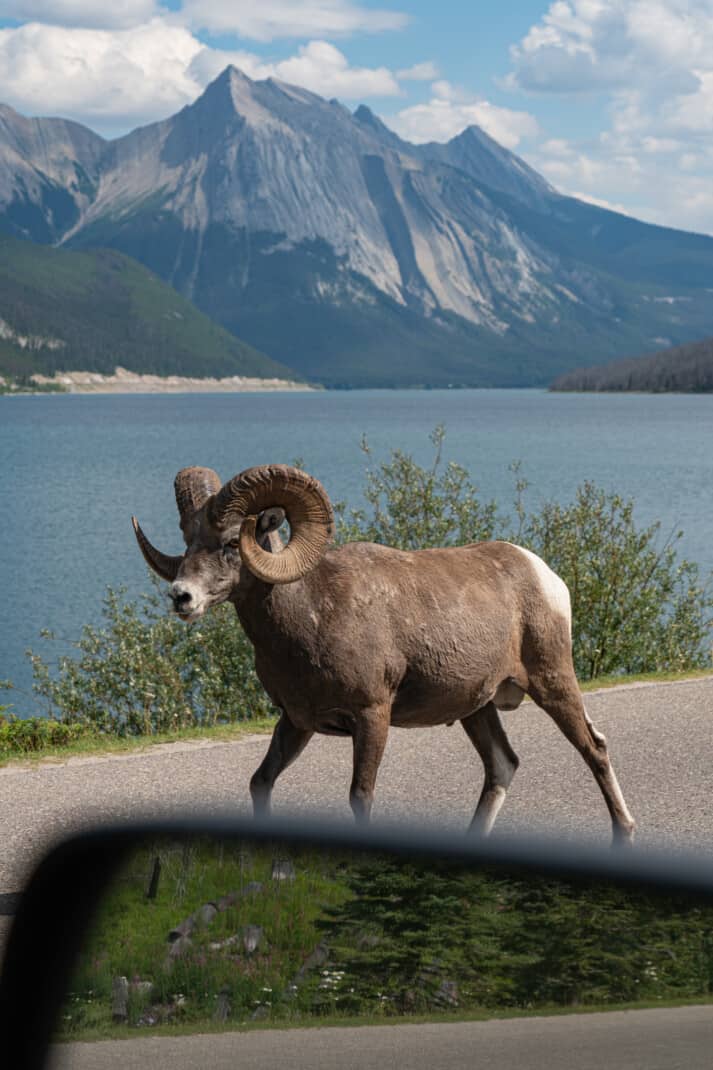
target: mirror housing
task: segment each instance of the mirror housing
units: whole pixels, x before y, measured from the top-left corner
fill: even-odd
[[[669,853],[617,852],[553,841],[510,839],[476,841],[452,834],[399,829],[364,829],[315,822],[260,821],[230,818],[133,822],[79,833],[59,844],[42,859],[23,893],[9,937],[0,978],[0,1030],[6,1050],[16,1052],[16,1066],[28,1070],[43,1067],[75,961],[97,907],[123,862],[142,843],[164,839],[180,843],[199,838],[258,846],[277,842],[288,849],[389,854],[402,859],[455,864],[470,870],[498,870],[519,876],[616,883],[650,891],[683,892],[713,901],[713,862],[677,854],[674,866]],[[37,963],[44,964],[38,983]]]

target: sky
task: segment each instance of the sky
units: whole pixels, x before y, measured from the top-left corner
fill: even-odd
[[[0,101],[29,116],[59,115],[80,121],[108,138],[172,114],[191,101],[231,62],[253,78],[277,77],[353,107],[364,102],[407,141],[448,140],[473,122],[524,159],[561,191],[655,223],[713,234],[713,0],[419,0],[206,0],[0,0]]]

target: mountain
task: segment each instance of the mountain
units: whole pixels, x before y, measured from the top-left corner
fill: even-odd
[[[659,393],[664,392],[713,393],[713,336],[700,341],[631,359],[625,359],[585,369],[578,369],[557,378],[549,388],[554,391],[586,391],[615,392],[626,391]]]
[[[79,218],[92,201],[98,180],[99,163],[106,145],[105,140],[79,124],[61,119],[28,119],[0,103],[0,218],[5,232],[30,237],[37,242],[51,242],[59,239]]]
[[[221,328],[143,266],[114,250],[67,251],[0,236],[0,375],[19,376],[79,369],[112,374],[117,364],[129,370],[164,375],[223,376],[241,375],[245,376],[294,378],[294,374]]]
[[[557,193],[540,175],[474,126],[446,144],[409,145],[363,106],[353,113],[338,103],[271,79],[255,82],[231,66],[195,102],[172,117],[109,142],[60,119],[27,120],[4,108],[0,137],[0,228],[16,235],[79,249],[110,247],[136,258],[230,331],[308,377],[334,385],[542,385],[570,367],[684,342],[713,332],[713,238],[645,224]]]

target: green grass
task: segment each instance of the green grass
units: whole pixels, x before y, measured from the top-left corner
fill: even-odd
[[[677,672],[660,672],[633,674],[623,676],[619,674],[599,677],[586,681],[581,682],[581,690],[586,693],[599,689],[630,685],[634,683],[668,683],[699,679],[713,676],[713,665],[705,668],[684,670]]]
[[[685,998],[649,999],[632,1002],[608,1003],[566,1006],[549,1004],[531,1008],[482,1008],[466,1011],[440,1011],[431,1013],[386,1017],[378,1015],[326,1015],[317,1019],[306,1015],[268,1021],[226,1022],[204,1021],[198,1030],[189,1023],[166,1024],[143,1029],[138,1033],[135,1027],[107,1024],[101,1027],[87,1028],[80,1036],[55,1038],[57,1043],[86,1043],[104,1040],[120,1040],[168,1036],[172,1037],[202,1034],[243,1033],[271,1030],[350,1028],[366,1026],[393,1026],[454,1023],[536,1018],[682,1007],[688,1006],[713,1005],[713,995]]]
[[[0,734],[0,767],[13,763],[18,764],[35,765],[40,762],[64,761],[71,757],[96,756],[111,754],[141,753],[154,747],[177,742],[207,741],[214,742],[232,742],[254,733],[271,733],[276,721],[271,718],[257,718],[252,720],[232,724],[186,728],[151,735],[128,737],[115,737],[87,728],[86,733],[66,743],[43,743],[34,749],[23,749],[18,745],[5,742]]]
[[[190,1024],[196,1032],[213,1019],[220,992],[229,991],[233,1013],[247,1019],[257,1006],[271,1009],[273,992],[284,1000],[288,985],[321,938],[316,924],[325,909],[337,907],[352,894],[338,874],[346,863],[340,856],[326,856],[318,851],[301,851],[298,857],[275,844],[256,848],[201,839],[184,845],[161,841],[138,850],[118,876],[93,925],[89,939],[79,959],[63,1016],[65,1033],[101,1035],[114,1028],[111,1015],[112,979],[118,976],[154,983],[150,997],[136,991],[129,996],[129,1022],[144,1032],[140,1016],[153,1008],[175,1007],[177,998],[185,1002],[173,1012],[179,1024]],[[190,933],[190,944],[169,960],[169,933],[206,903],[215,903],[232,894],[235,901],[221,909],[207,925],[199,925]],[[217,947],[248,925],[261,927],[263,935],[258,948],[250,954],[239,942]],[[272,880],[272,864],[275,857],[294,859],[294,879]],[[162,862],[156,897],[146,898],[155,857]],[[251,882],[260,882],[259,890],[250,891]],[[299,995],[289,1005],[298,1005]]]
[[[43,761],[62,761],[74,757],[114,754],[139,753],[153,747],[175,742],[207,740],[213,742],[233,742],[253,733],[272,733],[276,720],[267,717],[232,724],[186,728],[173,731],[132,737],[113,737],[87,728],[84,734],[65,743],[41,742],[30,749],[4,738],[0,727],[0,767],[13,763],[36,764]],[[582,682],[581,687],[583,692],[629,685],[633,683],[669,683],[713,677],[713,667],[675,672],[606,676]]]
[[[159,841],[141,846],[122,868],[97,915],[75,969],[61,1020],[61,1040],[88,1040],[256,1029],[466,1021],[711,1003],[710,909],[677,896],[660,899],[646,892],[520,878],[512,874],[468,873],[455,866],[395,862],[392,858],[286,848],[278,843],[245,845],[202,839],[186,843]],[[112,1020],[112,982],[121,976],[131,984],[127,1025]],[[218,911],[191,929],[188,940],[172,942],[169,935],[208,903]],[[459,1008],[439,1007],[437,988],[443,978],[457,979]],[[295,867],[292,880],[272,880],[273,861],[288,858]],[[259,926],[263,937],[254,951],[243,946],[244,926]],[[146,894],[157,857],[162,865],[154,899]],[[325,945],[325,958],[307,969],[303,964],[318,945]],[[219,1021],[215,1014],[221,998],[229,1000],[227,1019]],[[442,918],[457,902],[459,918]],[[604,914],[609,925],[591,925]],[[143,992],[139,982],[152,984],[152,992]]]

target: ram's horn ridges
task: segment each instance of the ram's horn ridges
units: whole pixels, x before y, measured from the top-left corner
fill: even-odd
[[[183,560],[183,556],[171,556],[163,554],[151,544],[143,532],[136,518],[132,516],[132,523],[138,544],[144,558],[149,566],[162,578],[170,582],[174,581]]]
[[[334,534],[334,520],[332,508],[326,492],[317,479],[296,468],[285,465],[257,466],[242,472],[224,485],[208,506],[210,520],[220,531],[240,522],[240,551],[242,562],[259,578],[272,584],[286,584],[301,578],[317,565]],[[264,510],[275,506],[283,507],[291,530],[290,542],[280,553],[269,553],[261,548],[255,538],[257,515]]]
[[[206,467],[192,466],[181,469],[175,478],[174,485],[177,506],[179,513],[181,529],[186,540],[188,528],[196,512],[201,509],[208,499],[219,491],[221,487],[221,480],[215,471]]]

